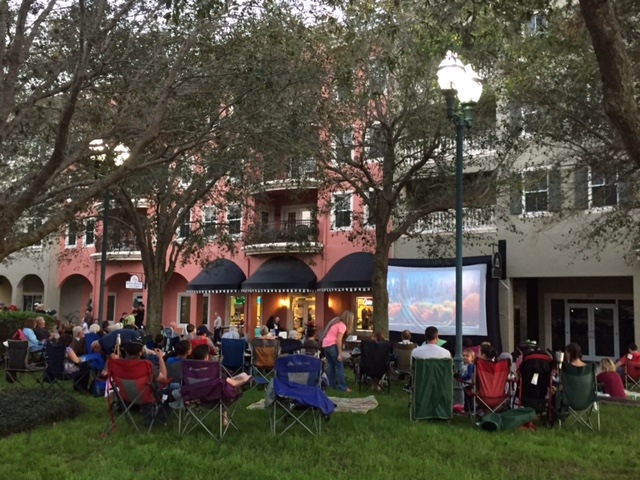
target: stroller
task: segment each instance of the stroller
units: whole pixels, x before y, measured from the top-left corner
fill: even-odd
[[[537,414],[546,416],[547,423],[551,425],[553,422],[553,404],[552,400],[553,392],[552,388],[554,360],[550,355],[542,352],[538,352],[525,355],[519,367],[517,398],[520,407],[532,407]]]

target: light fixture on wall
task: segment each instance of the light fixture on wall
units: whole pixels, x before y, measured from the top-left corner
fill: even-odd
[[[502,257],[498,249],[498,245],[494,244],[492,245],[493,253],[492,255],[491,276],[494,279],[501,279],[503,275],[503,264]]]
[[[284,308],[288,308],[289,304],[289,299],[285,297],[282,297],[279,302],[279,306]]]

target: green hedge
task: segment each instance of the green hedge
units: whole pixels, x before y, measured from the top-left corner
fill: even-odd
[[[0,391],[0,438],[16,433],[33,429],[42,425],[47,425],[78,416],[82,411],[82,405],[71,394],[58,390],[50,390],[45,394],[43,390],[39,388],[25,389],[7,389]]]

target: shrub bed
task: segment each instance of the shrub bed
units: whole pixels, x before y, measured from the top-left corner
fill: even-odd
[[[42,425],[47,425],[75,417],[82,412],[82,405],[71,394],[58,390],[51,390],[44,395],[44,390],[39,389],[7,389],[0,391],[0,438],[16,433],[33,429]]]

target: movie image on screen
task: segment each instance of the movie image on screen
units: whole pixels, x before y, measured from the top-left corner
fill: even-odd
[[[410,330],[412,333],[423,334],[426,327],[433,326],[438,328],[440,335],[455,335],[455,267],[434,268],[389,266],[387,283],[389,295],[389,330],[394,331]],[[463,322],[463,336],[487,336],[486,301],[486,264],[463,266],[462,316]]]

